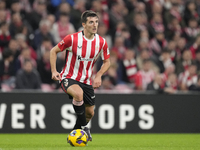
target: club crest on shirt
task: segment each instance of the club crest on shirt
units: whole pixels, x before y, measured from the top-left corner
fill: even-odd
[[[65,43],[63,39],[60,43],[60,45],[63,45]]]
[[[66,88],[68,85],[68,79],[64,79],[64,84]]]
[[[99,47],[97,45],[95,48],[95,51],[99,50]]]

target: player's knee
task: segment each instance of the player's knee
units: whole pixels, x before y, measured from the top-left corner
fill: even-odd
[[[82,101],[83,99],[83,91],[81,90],[77,92],[74,96],[74,100],[77,101]]]

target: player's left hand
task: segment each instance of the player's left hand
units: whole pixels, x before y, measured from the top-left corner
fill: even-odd
[[[102,83],[101,78],[101,76],[95,76],[93,83],[93,88],[95,89],[101,86],[101,81]]]

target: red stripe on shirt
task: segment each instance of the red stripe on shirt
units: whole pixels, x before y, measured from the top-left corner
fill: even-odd
[[[78,34],[74,34],[73,42],[72,49],[72,54],[73,52],[72,57],[70,65],[69,72],[66,77],[67,78],[69,78],[73,75],[75,63],[76,61],[77,48],[78,42]]]
[[[68,60],[68,55],[69,51],[66,51],[66,61],[65,66],[60,75],[61,75],[61,80],[62,78],[62,76],[66,69]]]
[[[78,76],[76,78],[77,82],[78,80],[79,82],[82,76],[82,72],[84,67],[84,61],[80,61],[79,70],[78,72]],[[83,38],[82,51],[81,57],[84,58],[85,58],[86,54],[87,45],[87,41],[82,37]]]

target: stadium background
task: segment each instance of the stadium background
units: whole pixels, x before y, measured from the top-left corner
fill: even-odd
[[[91,124],[93,133],[200,133],[199,102],[200,80],[199,74],[200,72],[200,25],[200,0],[193,1],[179,0],[0,0],[0,133],[64,133],[68,134],[72,127],[75,117],[69,100],[59,87],[58,83],[51,80],[51,75],[49,59],[49,51],[54,46],[65,36],[74,32],[82,30],[80,20],[81,13],[88,9],[98,12],[99,18],[99,27],[98,34],[106,39],[110,50],[111,60],[111,66],[107,73],[102,77],[102,86],[96,90],[97,96],[96,115]],[[159,148],[168,149],[171,145],[178,149],[199,149],[198,135],[175,135],[151,135],[152,140],[151,143],[138,143],[144,139],[149,140],[148,135],[136,135],[130,138],[136,141],[136,148],[146,148],[152,145]],[[28,145],[24,145],[25,141],[19,141],[20,139],[36,141],[40,139],[42,142],[45,138],[36,138],[32,140],[36,135],[4,134],[0,134],[0,149],[18,148],[27,149]],[[113,137],[113,142],[122,143],[116,139],[124,139],[124,147],[131,143],[126,144],[128,137],[133,135],[120,135],[116,134],[113,136],[107,135],[109,142]],[[57,66],[59,72],[64,64],[65,54],[58,55]],[[164,148],[157,141],[163,138],[172,139],[166,142]],[[43,147],[43,143],[36,145],[28,141],[32,149]],[[101,65],[101,60],[98,60],[94,69],[94,75]],[[101,141],[105,142],[105,136],[94,134]],[[56,148],[57,144],[53,145],[54,141],[48,142],[52,148]],[[46,138],[56,139],[50,135],[46,135]],[[57,143],[64,147],[62,140]],[[8,143],[13,139],[13,145]],[[112,149],[113,144],[107,144]],[[62,135],[56,135],[62,139],[65,135],[61,138]],[[177,139],[181,140],[176,145]],[[101,148],[101,143],[96,144]]]
[[[98,34],[106,39],[109,46],[111,58],[111,66],[109,70],[103,77],[102,85],[99,89],[95,90],[97,103],[95,110],[95,116],[91,124],[91,129],[94,141],[89,143],[87,149],[108,149],[112,150],[121,149],[152,149],[156,150],[167,149],[199,150],[200,115],[199,102],[200,81],[199,77],[200,67],[200,44],[199,29],[200,1],[174,0],[0,0],[0,134],[0,150],[36,150],[72,149],[66,142],[66,138],[74,123],[75,117],[70,101],[60,88],[58,84],[51,80],[51,76],[49,60],[49,50],[65,36],[74,32],[82,30],[80,22],[80,16],[83,11],[89,9],[99,12],[99,27]],[[59,72],[64,64],[65,54],[58,55],[57,66]],[[94,75],[101,65],[101,60],[98,61],[94,69]],[[198,133],[196,134],[182,134],[184,133]]]

